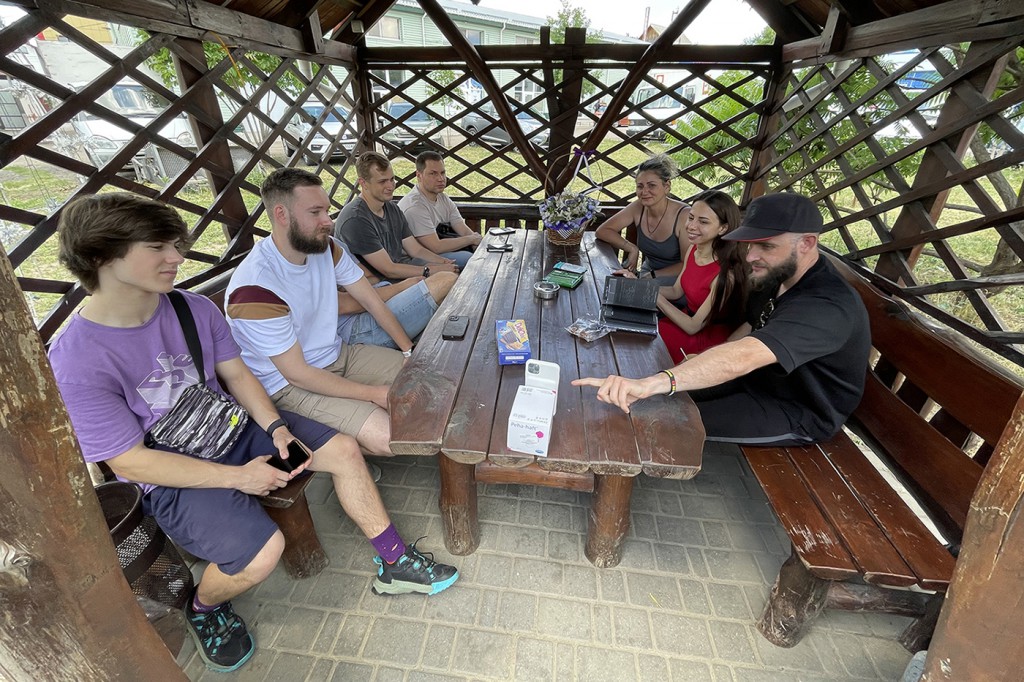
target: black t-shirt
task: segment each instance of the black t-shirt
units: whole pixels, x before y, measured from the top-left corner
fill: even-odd
[[[814,440],[827,439],[836,433],[857,406],[863,393],[866,369],[870,350],[870,328],[866,310],[860,297],[823,256],[792,288],[774,300],[774,309],[762,319],[766,303],[773,297],[771,292],[752,292],[748,304],[748,321],[754,330],[750,333],[773,351],[778,362],[759,369],[743,378],[744,386],[754,395],[786,404],[794,424],[800,424]]]
[[[393,201],[384,202],[384,219],[376,216],[361,197],[357,196],[342,209],[336,221],[334,231],[335,237],[342,241],[353,255],[375,275],[384,276],[370,265],[363,256],[382,250],[386,251],[394,263],[409,263],[413,260],[407,253],[402,244],[403,239],[413,236],[404,215]]]

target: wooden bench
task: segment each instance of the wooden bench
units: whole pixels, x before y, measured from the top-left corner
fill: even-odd
[[[781,568],[757,628],[773,644],[789,647],[799,642],[811,622],[825,608],[888,612],[916,617],[899,639],[911,652],[926,648],[952,574],[969,504],[982,472],[1022,392],[1020,382],[968,347],[953,334],[939,329],[869,284],[846,265],[833,261],[863,299],[869,313],[873,351],[862,401],[847,425],[909,491],[947,540],[944,544],[930,532],[903,498],[888,484],[854,440],[845,431],[825,443],[803,447],[745,447],[741,448],[792,543],[791,555]]]

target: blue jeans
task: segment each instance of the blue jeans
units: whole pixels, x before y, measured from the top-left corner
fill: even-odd
[[[386,301],[386,305],[396,317],[408,336],[414,340],[420,335],[438,307],[423,280]],[[346,343],[382,346],[397,349],[397,345],[394,341],[369,312],[364,312],[353,315],[342,315],[339,319],[339,332]]]
[[[460,271],[465,268],[467,263],[473,254],[473,252],[464,250],[453,252],[441,253],[441,257],[454,260]]]

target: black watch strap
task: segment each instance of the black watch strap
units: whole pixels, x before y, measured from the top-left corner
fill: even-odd
[[[423,271],[422,275],[424,278],[429,277],[430,271],[429,265],[425,265],[423,269]]]
[[[281,427],[288,427],[288,423],[281,417],[270,424],[266,429],[267,435],[273,438],[273,435],[276,430]]]

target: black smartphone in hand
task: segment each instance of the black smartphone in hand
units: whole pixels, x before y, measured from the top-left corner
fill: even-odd
[[[311,455],[308,449],[299,440],[293,440],[287,444],[288,454],[288,459],[282,459],[279,454],[275,452],[267,461],[268,464],[284,472],[289,473],[295,470],[307,461]]]

